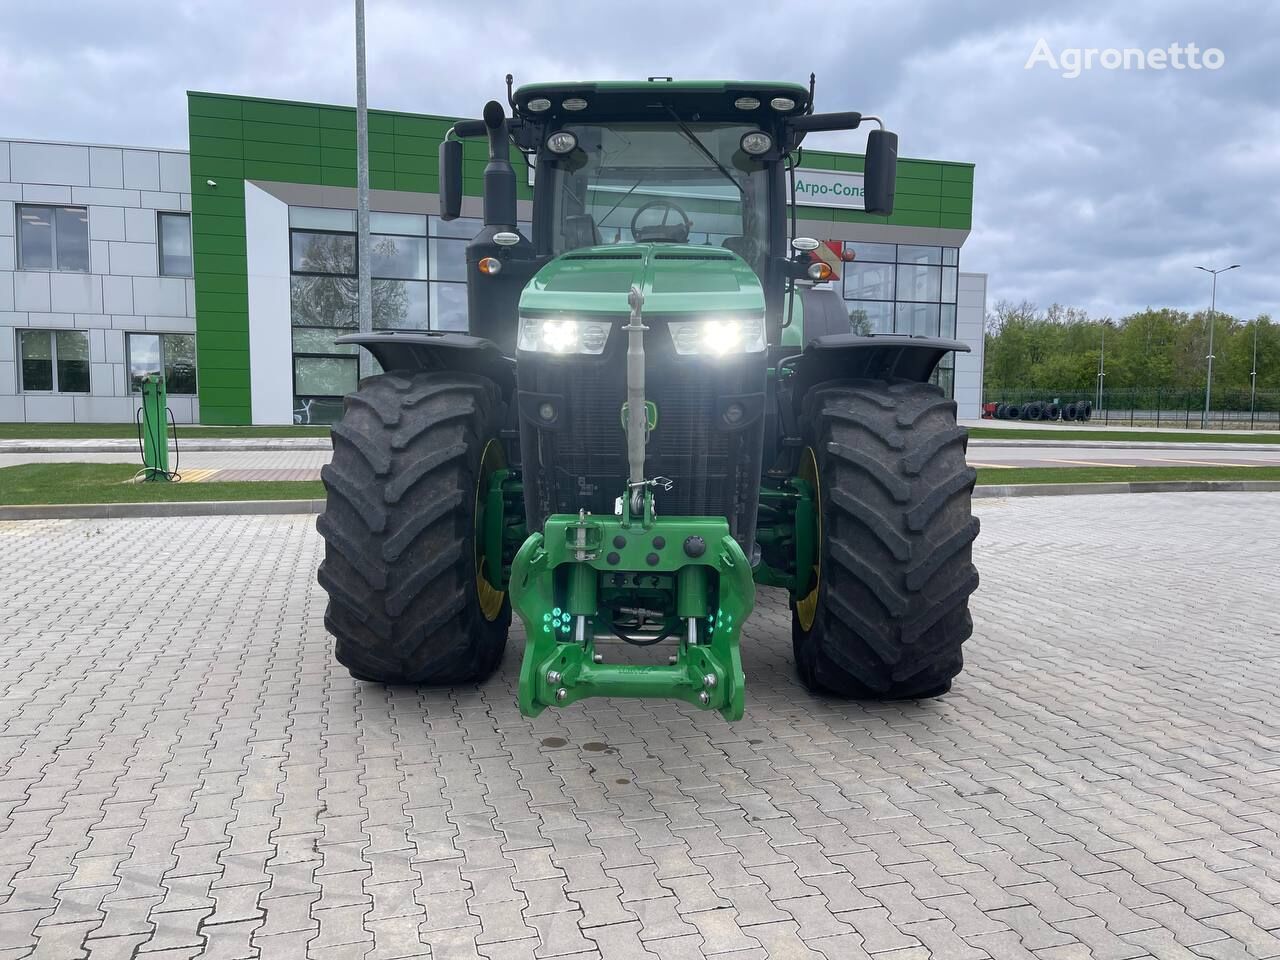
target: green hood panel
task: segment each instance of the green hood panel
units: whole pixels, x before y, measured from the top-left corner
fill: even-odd
[[[520,312],[529,314],[572,313],[590,315],[610,314],[629,315],[627,298],[632,285],[639,286],[644,294],[644,313],[665,315],[721,313],[760,314],[764,309],[763,291],[757,275],[739,256],[721,247],[665,243],[612,244],[578,249],[552,260],[532,278],[520,297]]]

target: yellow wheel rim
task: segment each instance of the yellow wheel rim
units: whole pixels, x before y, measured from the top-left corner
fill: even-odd
[[[803,630],[807,632],[811,629],[816,618],[821,578],[820,560],[823,546],[822,531],[822,515],[821,492],[815,454],[811,447],[806,447],[802,455],[799,477],[810,484],[814,492],[817,527],[816,548],[816,558],[813,567],[814,587],[808,594],[795,602],[796,615]]]
[[[480,609],[486,620],[492,622],[500,615],[505,599],[505,591],[500,591],[489,583],[483,572],[485,556],[483,499],[487,498],[490,478],[495,471],[505,466],[505,457],[501,445],[495,440],[489,440],[482,455],[475,498],[475,532],[473,538],[475,549],[476,589]]]

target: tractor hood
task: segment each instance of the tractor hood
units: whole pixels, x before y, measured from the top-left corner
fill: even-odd
[[[643,292],[645,315],[719,314],[758,315],[764,311],[764,295],[759,279],[745,261],[727,249],[712,246],[665,243],[632,243],[580,248],[561,255],[542,268],[528,283],[519,300],[520,313],[528,315],[569,314],[628,316],[628,293],[634,284]]]

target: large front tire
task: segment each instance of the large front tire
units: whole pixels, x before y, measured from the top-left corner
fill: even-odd
[[[344,416],[332,429],[334,456],[321,472],[327,494],[326,512],[316,522],[326,550],[317,578],[330,597],[323,621],[335,640],[335,656],[358,679],[390,683],[454,684],[484,679],[498,666],[504,651],[511,615],[510,602],[483,578],[477,548],[478,492],[492,470],[502,465],[498,436],[502,401],[494,383],[482,377],[454,373],[430,372],[373,376],[346,400]]]
[[[943,695],[963,666],[961,646],[973,631],[967,601],[979,582],[970,551],[980,523],[971,513],[971,494],[976,474],[965,462],[967,431],[956,424],[956,406],[935,386],[913,382],[847,381],[817,386],[805,399],[801,424],[806,445],[800,471],[818,487],[820,507],[819,560],[813,592],[793,602],[793,646],[799,674],[809,688],[857,699],[907,699]]]

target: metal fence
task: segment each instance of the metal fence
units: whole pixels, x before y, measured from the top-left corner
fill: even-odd
[[[1100,404],[1097,393],[1032,389],[988,390],[984,402],[1022,405],[1035,401],[1056,401],[1063,405],[1080,401],[1093,403],[1091,422],[1097,424],[1227,430],[1280,430],[1280,391],[1260,391],[1251,399],[1249,391],[1214,390],[1209,416],[1205,418],[1204,391],[1165,390],[1158,388],[1126,388],[1102,391]]]

